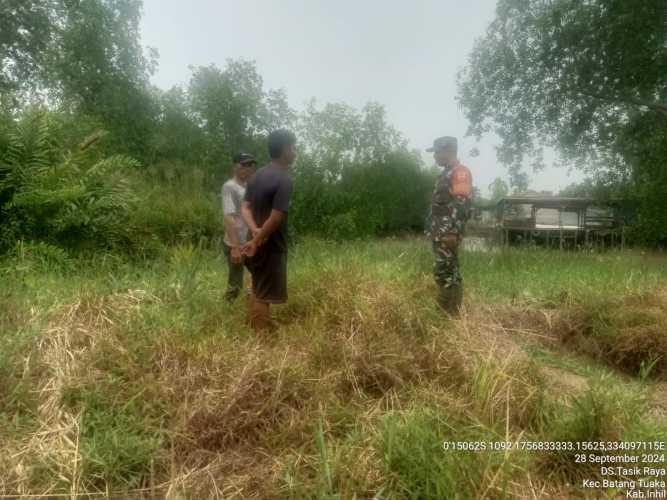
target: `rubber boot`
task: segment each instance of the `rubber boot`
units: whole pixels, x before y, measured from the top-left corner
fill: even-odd
[[[462,289],[461,285],[451,285],[448,287],[444,287],[440,288],[437,300],[439,305],[450,317],[455,318],[459,317],[459,313],[462,300]]]
[[[452,299],[452,311],[450,314],[454,317],[459,317],[463,299],[463,287],[461,283],[457,283],[451,287]]]
[[[451,299],[451,293],[449,287],[440,287],[438,293],[437,298],[437,302],[440,307],[445,311],[449,311],[450,307]]]

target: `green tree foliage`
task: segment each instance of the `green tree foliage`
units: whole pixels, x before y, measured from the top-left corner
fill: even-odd
[[[289,105],[287,95],[285,89],[273,89],[268,91],[265,97],[264,104],[260,111],[260,119],[264,129],[269,131],[281,128],[293,129],[297,120],[297,114]]]
[[[297,187],[292,211],[295,230],[300,233],[311,232],[339,239],[372,235],[421,228],[430,198],[434,177],[423,168],[418,153],[408,152],[404,138],[387,122],[384,108],[376,103],[369,103],[360,111],[344,104],[327,104],[320,107],[312,100],[299,120],[298,131],[300,155],[294,169]]]
[[[45,57],[47,50],[55,35],[54,19],[56,12],[56,3],[52,0],[0,0],[0,58],[0,95],[4,101],[14,92],[25,92],[34,88],[37,81],[44,76]]]
[[[667,227],[661,214],[667,213],[667,186],[663,164],[667,149],[667,31],[664,2],[657,0],[630,2],[619,0],[560,0],[549,2],[534,0],[499,0],[496,15],[485,36],[475,44],[468,67],[459,74],[459,97],[470,123],[470,132],[478,137],[490,131],[500,137],[499,159],[517,175],[525,158],[537,166],[542,164],[542,145],[556,147],[565,161],[576,162],[603,183],[619,182],[623,185],[616,190],[636,201],[641,239],[655,243],[667,243]]]
[[[509,187],[505,181],[498,176],[488,187],[491,201],[496,202],[503,198],[509,194]]]
[[[47,114],[34,112],[27,114],[10,128],[4,130],[3,148],[0,152],[0,224],[2,228],[1,246],[9,247],[18,239],[41,240],[69,247],[118,247],[127,245],[130,241],[131,231],[128,224],[135,201],[128,174],[138,166],[137,162],[125,156],[99,157],[94,151],[94,143],[100,139],[101,133],[90,137],[74,151],[66,153],[52,140],[59,134],[50,132],[58,123]]]
[[[239,60],[229,62],[223,71],[214,65],[195,68],[189,86],[189,94],[194,115],[198,123],[206,133],[206,142],[205,161],[218,162],[229,157],[239,150],[254,150],[259,143],[258,139],[267,132],[265,120],[267,111],[265,104],[266,95],[263,89],[263,83],[254,63]]]
[[[187,91],[183,97],[184,106],[180,116],[187,116],[187,126],[179,128],[186,139],[198,145],[191,151],[187,161],[193,161],[205,167],[209,186],[218,189],[219,185],[230,172],[230,160],[233,154],[241,150],[253,152],[261,163],[268,160],[265,139],[270,131],[282,127],[293,128],[296,122],[296,113],[290,108],[285,90],[264,90],[262,79],[254,63],[242,60],[228,60],[225,68],[221,69],[214,65],[193,68],[193,72]]]
[[[158,89],[154,89],[154,98],[158,106],[157,122],[153,130],[149,150],[146,161],[153,164],[163,161],[177,161],[194,164],[200,162],[206,146],[204,133],[198,124],[190,102],[189,95],[180,87],[176,86],[164,92]]]
[[[419,159],[410,153],[397,151],[389,154],[382,160],[369,163],[357,163],[349,165],[338,180],[332,181],[324,177],[322,171],[302,165],[295,175],[296,187],[290,217],[295,231],[300,234],[313,233],[326,238],[343,239],[373,236],[422,229],[424,217],[427,212],[434,180],[428,171],[424,170]]]
[[[325,172],[328,178],[337,179],[348,165],[376,161],[383,161],[388,154],[397,151],[406,151],[407,142],[395,128],[388,124],[384,107],[376,102],[368,103],[361,112],[348,105],[341,103],[330,103],[319,108],[314,100],[307,105],[305,112],[300,117],[298,128],[301,147],[305,150],[316,168]]]
[[[139,25],[142,2],[137,0],[0,0],[0,105],[18,108],[26,102],[41,101],[53,109],[60,108],[101,122],[111,133],[108,143],[110,150],[131,154],[143,160],[157,111],[148,89],[148,80],[154,68],[156,55],[153,51],[148,58],[140,44]]]
[[[148,79],[153,69],[154,61],[146,57],[140,44],[139,25],[142,1],[138,0],[77,0],[64,2],[64,27],[60,30],[59,43],[52,49],[49,69],[54,86],[59,88],[64,104],[70,104],[80,113],[101,118],[105,126],[111,133],[111,140],[115,150],[143,158],[151,133],[156,110],[148,89]]]
[[[242,149],[255,154],[261,165],[267,161],[266,135],[280,126],[297,131],[299,158],[293,172],[296,187],[292,211],[293,231],[343,239],[421,228],[433,183],[432,173],[423,169],[419,154],[408,151],[404,137],[388,123],[384,107],[370,102],[361,111],[341,103],[317,105],[313,100],[301,114],[290,108],[285,90],[267,90],[254,62],[230,59],[222,69],[212,65],[192,68],[190,84],[165,91],[150,87],[149,78],[155,65],[155,54],[146,55],[139,39],[140,0],[36,0],[30,3],[0,0],[8,15],[2,18],[0,87],[14,98],[0,100],[0,220],[5,248],[20,238],[69,247],[86,246],[95,242],[106,247],[131,242],[135,246],[215,239],[222,230],[217,192],[230,171],[232,154]],[[98,130],[108,130],[105,138],[81,149],[81,140]],[[47,112],[31,112],[29,102],[37,101]]]

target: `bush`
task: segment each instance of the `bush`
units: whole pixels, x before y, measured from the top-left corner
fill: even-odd
[[[139,243],[144,246],[150,242],[173,244],[210,242],[224,235],[223,219],[217,195],[206,191],[203,186],[203,177],[196,170],[187,175],[183,175],[177,180],[161,180],[152,175],[139,179],[139,200],[133,213],[131,225]]]
[[[323,222],[324,227],[328,228],[327,234],[328,238],[335,240],[341,240],[352,239],[356,237],[361,236],[359,227],[357,222],[358,216],[357,212],[354,210],[349,210],[347,212],[326,216]]]
[[[72,260],[64,249],[44,242],[26,242],[20,239],[9,253],[11,258],[10,262],[15,262],[15,269],[25,271],[60,272],[71,270],[74,266]]]
[[[210,241],[221,235],[224,230],[216,196],[203,188],[210,178],[203,171],[183,165],[162,164],[146,173],[139,171],[137,161],[122,155],[102,156],[97,147],[105,134],[99,131],[87,138],[72,151],[66,151],[59,143],[71,144],[72,138],[63,136],[63,116],[42,112],[29,112],[16,121],[4,124],[0,129],[0,224],[4,227],[0,239],[0,250],[13,250],[18,240],[35,242],[34,250],[60,247],[69,250],[96,249],[113,249],[128,252],[151,253],[163,244]]]
[[[0,223],[3,227],[0,250],[12,249],[18,240],[43,242],[69,250],[108,249],[141,254],[153,254],[164,244],[213,242],[225,233],[218,197],[221,171],[208,166],[194,167],[181,161],[160,160],[142,172],[137,161],[122,155],[105,156],[104,133],[98,130],[80,143],[76,136],[94,129],[95,123],[82,116],[82,123],[72,126],[72,115],[28,110],[16,120],[3,113],[0,123]],[[345,161],[335,166],[320,165],[306,152],[294,168],[295,190],[290,216],[290,231],[293,236],[316,235],[335,240],[356,239],[422,228],[432,184],[432,173],[422,169],[418,158],[403,151],[384,154],[375,163],[364,160]]]
[[[404,153],[394,153],[375,163],[350,163],[344,167],[340,176],[332,176],[321,170],[307,158],[301,160],[294,170],[295,190],[291,214],[291,221],[297,234],[314,234],[325,238],[337,240],[360,238],[422,229],[433,185],[432,172],[422,169],[418,159]]]
[[[104,134],[99,133],[90,137],[74,152],[65,152],[53,143],[51,115],[43,113],[28,113],[5,132],[6,145],[0,153],[0,222],[4,227],[0,244],[3,248],[12,247],[17,239],[40,240],[70,248],[93,247],[124,247],[131,239],[128,221],[136,200],[128,177],[139,164],[134,160],[124,156],[116,155],[105,158],[96,158],[92,147]]]

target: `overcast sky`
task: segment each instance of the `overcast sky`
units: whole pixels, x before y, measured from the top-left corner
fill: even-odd
[[[475,39],[483,34],[494,15],[495,0],[206,0],[144,0],[142,43],[159,51],[159,68],[152,81],[164,90],[176,84],[186,85],[191,75],[188,66],[215,64],[222,68],[228,58],[254,60],[267,88],[286,88],[291,107],[301,109],[306,101],[314,97],[320,102],[344,102],[360,108],[368,101],[377,101],[386,107],[389,121],[406,136],[413,148],[426,149],[436,136],[453,135],[459,138],[460,160],[473,170],[474,183],[486,194],[488,184],[497,176],[507,179],[506,170],[497,163],[492,137],[485,138],[477,144],[472,137],[465,138],[467,123],[455,100],[457,71],[464,66]],[[530,172],[531,189],[557,190],[582,177],[555,166],[537,174]],[[477,145],[480,155],[473,159],[468,152]],[[425,155],[426,164],[432,164],[432,158]]]

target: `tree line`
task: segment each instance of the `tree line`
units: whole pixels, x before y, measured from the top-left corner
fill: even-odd
[[[266,136],[273,129],[284,127],[294,130],[299,138],[299,158],[293,173],[297,187],[292,208],[292,229],[297,235],[314,234],[336,239],[354,238],[422,229],[434,174],[423,166],[420,154],[407,148],[407,141],[387,120],[383,106],[371,102],[359,110],[345,104],[311,102],[299,113],[290,107],[285,89],[266,89],[254,62],[229,59],[223,68],[212,65],[191,68],[189,84],[162,90],[149,84],[157,63],[156,51],[142,49],[139,38],[141,0],[2,0],[0,100],[0,245],[9,250],[17,240],[40,241],[69,248],[110,247],[144,251],[165,242],[212,240],[222,232],[217,195],[222,183],[230,173],[231,156],[240,150],[251,152],[262,162],[267,161]]]
[[[589,0],[584,2],[577,0],[498,0],[496,16],[483,36],[476,41],[467,66],[459,73],[459,101],[470,123],[469,133],[479,138],[491,132],[500,139],[497,158],[509,168],[513,182],[519,182],[524,174],[523,165],[530,163],[538,171],[543,165],[543,148],[550,145],[557,151],[563,164],[586,172],[588,180],[565,191],[569,194],[593,196],[603,201],[615,200],[626,204],[633,212],[632,237],[636,242],[653,246],[667,246],[667,11],[664,0]]]
[[[156,51],[142,48],[139,33],[142,0],[0,0],[0,221],[2,249],[11,249],[17,240],[35,240],[70,248],[111,247],[145,250],[166,242],[211,240],[222,231],[216,194],[229,171],[230,157],[243,149],[266,161],[265,137],[272,129],[284,127],[294,130],[299,138],[299,157],[293,173],[296,187],[293,203],[292,230],[298,235],[313,234],[340,239],[371,236],[422,229],[435,174],[388,121],[383,106],[370,102],[360,110],[342,103],[310,103],[298,112],[290,107],[285,89],[266,89],[254,62],[229,59],[224,66],[193,66],[188,84],[163,90],[149,83],[159,61]],[[526,186],[525,164],[541,167],[541,146],[555,147],[564,163],[584,169],[590,178],[567,192],[595,196],[601,200],[624,199],[635,208],[634,240],[647,245],[667,244],[667,25],[660,0],[630,3],[619,0],[571,1],[499,0],[494,21],[475,45],[468,64],[459,74],[458,99],[470,123],[469,133],[480,138],[491,131],[501,140],[497,158],[509,168],[513,187]],[[506,186],[496,185],[493,193],[506,192]]]

